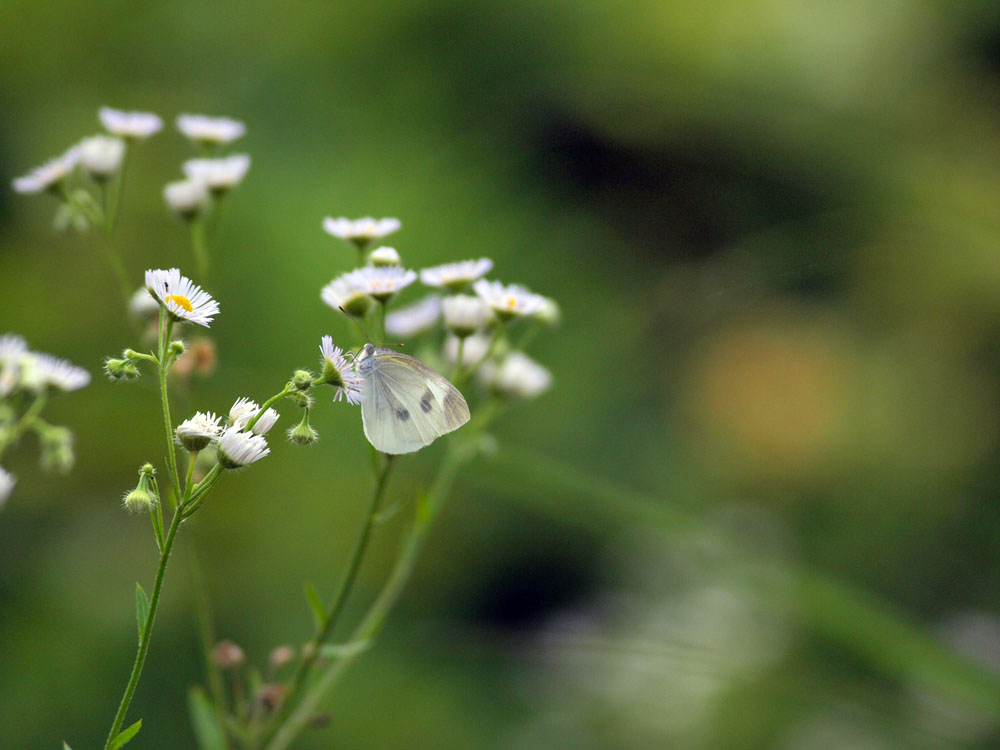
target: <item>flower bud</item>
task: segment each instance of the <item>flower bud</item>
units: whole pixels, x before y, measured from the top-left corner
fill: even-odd
[[[198,181],[184,180],[167,184],[163,191],[164,199],[169,209],[182,220],[190,221],[196,218],[208,203],[209,198],[208,191],[204,184]]]
[[[125,495],[123,499],[123,507],[131,513],[137,513],[150,512],[159,501],[153,477],[155,473],[154,467],[147,462],[139,469],[139,480],[136,488]]]
[[[121,139],[113,136],[97,135],[83,140],[79,145],[80,162],[84,169],[95,181],[102,182],[119,170],[125,154],[125,142]]]
[[[73,450],[73,436],[70,430],[64,427],[48,427],[40,434],[41,444],[41,465],[44,470],[65,473],[69,471],[75,462],[75,456]]]
[[[169,354],[175,357],[181,356],[186,350],[186,344],[181,340],[174,340],[169,343],[168,350]]]
[[[295,405],[302,409],[312,409],[315,400],[311,392],[305,391],[294,391],[289,396]]]
[[[369,260],[373,266],[385,266],[402,265],[398,251],[394,248],[385,246],[374,249],[369,256]]]
[[[313,375],[309,371],[303,370],[297,370],[293,375],[292,381],[291,381],[294,388],[300,391],[307,391],[312,387]]]
[[[291,442],[298,445],[309,445],[315,443],[319,438],[317,431],[309,425],[308,416],[308,412],[306,412],[301,422],[295,427],[288,431],[288,437]]]
[[[289,662],[294,658],[295,654],[293,647],[286,645],[282,645],[273,649],[269,657],[269,664],[271,669],[276,671]]]
[[[228,640],[224,640],[217,643],[212,652],[212,657],[215,663],[222,669],[229,669],[241,665],[245,660],[245,656],[243,651],[235,642]]]

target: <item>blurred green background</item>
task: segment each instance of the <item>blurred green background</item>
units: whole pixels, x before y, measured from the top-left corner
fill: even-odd
[[[185,230],[164,211],[160,191],[191,152],[171,124],[180,111],[227,115],[246,121],[253,168],[228,205],[209,289],[218,300],[218,371],[177,398],[178,419],[198,409],[225,411],[238,394],[265,399],[298,367],[314,365],[320,335],[347,336],[342,320],[319,301],[319,287],[353,264],[354,254],[319,228],[323,216],[399,216],[405,228],[391,239],[410,268],[484,255],[496,260],[493,278],[524,283],[563,305],[563,327],[536,340],[531,353],[555,373],[555,388],[498,422],[499,454],[466,470],[387,629],[327,702],[333,724],[302,737],[301,748],[987,748],[1000,746],[1000,400],[1000,10],[995,3],[821,1],[400,3],[41,3],[7,0],[0,7],[0,175],[8,180],[98,129],[97,106],[157,111],[169,124],[133,160],[118,241],[138,287],[145,267],[194,267]],[[76,431],[78,464],[69,476],[41,474],[30,440],[4,459],[20,480],[0,519],[0,745],[13,748],[98,746],[110,722],[135,652],[134,582],[149,584],[156,563],[148,526],[118,507],[143,461],[163,462],[155,383],[119,386],[99,377],[102,359],[135,342],[95,237],[54,234],[52,200],[0,190],[0,327],[89,369],[92,386],[54,401],[46,416]],[[324,440],[307,450],[274,439],[269,459],[223,484],[181,536],[197,540],[221,635],[236,640],[259,665],[275,644],[304,642],[311,627],[301,582],[331,589],[363,517],[370,479],[358,412],[323,403],[313,419]],[[149,658],[130,716],[145,720],[136,748],[192,747],[185,690],[201,677],[185,542],[172,564]],[[401,524],[380,530],[349,614],[356,617],[385,577]],[[389,490],[398,499],[423,483],[440,455],[438,446],[404,462]]]

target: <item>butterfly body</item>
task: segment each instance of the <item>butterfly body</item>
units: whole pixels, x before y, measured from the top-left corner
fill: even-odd
[[[463,425],[471,418],[468,406],[459,390],[443,376],[418,359],[387,348],[377,348],[368,343],[358,357],[358,369],[364,384],[365,398],[362,404],[362,418],[365,435],[374,447],[383,453],[398,454],[414,452]]]

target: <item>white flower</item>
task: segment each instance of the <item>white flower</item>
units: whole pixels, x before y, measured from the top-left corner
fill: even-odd
[[[126,138],[144,139],[156,133],[162,129],[163,123],[160,117],[153,113],[141,112],[127,112],[104,106],[99,109],[99,118],[103,126],[112,134]]]
[[[144,286],[135,291],[129,301],[128,307],[129,311],[134,317],[142,319],[149,318],[155,318],[158,314],[160,308],[159,303]]]
[[[485,326],[492,316],[490,309],[481,298],[465,295],[453,295],[445,298],[442,303],[445,324],[452,333],[460,337],[469,336]]]
[[[491,338],[480,334],[475,334],[464,339],[464,344],[462,348],[462,360],[461,364],[463,368],[469,368],[481,362],[489,350],[491,343]],[[458,357],[459,338],[449,335],[445,341],[444,348],[444,356],[448,363],[454,365]]]
[[[341,348],[334,346],[331,335],[324,335],[321,340],[320,348],[322,356],[320,365],[324,382],[335,387],[334,402],[342,398],[350,404],[355,405],[361,403],[364,397],[363,386],[361,378],[353,364],[348,363]]]
[[[339,218],[326,217],[323,222],[323,227],[326,232],[341,239],[363,244],[373,239],[384,237],[399,230],[402,222],[395,218],[383,218],[378,220],[368,217],[352,220],[343,217]]]
[[[96,135],[79,142],[79,157],[82,167],[96,180],[101,181],[107,179],[120,169],[125,152],[125,142],[120,138],[104,135]]]
[[[377,266],[401,265],[401,260],[398,251],[394,248],[386,246],[382,246],[377,248],[370,253],[369,258],[372,265]]]
[[[358,287],[364,289],[366,293],[379,300],[385,302],[400,290],[413,283],[417,278],[416,272],[399,266],[367,266],[348,273],[345,277]]]
[[[420,280],[424,285],[433,287],[450,289],[454,291],[461,291],[470,283],[481,278],[493,268],[493,260],[484,257],[477,260],[466,260],[420,270]]]
[[[240,429],[244,429],[246,425],[260,410],[259,404],[248,398],[240,397],[234,404],[229,413],[229,424]]]
[[[222,433],[217,446],[217,457],[221,466],[226,469],[235,469],[254,463],[270,453],[265,436],[244,432],[236,427],[229,427]]]
[[[525,287],[514,284],[506,286],[499,282],[492,282],[481,279],[474,284],[474,290],[493,310],[501,320],[509,320],[515,317],[533,314],[542,309],[546,303],[546,299],[540,295],[532,293]]]
[[[258,419],[254,424],[252,428],[253,433],[259,435],[263,435],[267,433],[276,422],[280,415],[272,408],[268,408]]]
[[[90,383],[91,377],[88,371],[75,365],[68,361],[49,354],[31,352],[23,355],[20,364],[22,372],[22,383],[33,390],[49,387],[66,392],[77,390],[86,386]]]
[[[541,394],[551,386],[552,378],[551,372],[521,352],[513,350],[498,367],[492,362],[485,362],[480,371],[480,378],[498,393],[511,398],[533,398]]]
[[[29,174],[14,179],[12,184],[15,191],[21,193],[37,193],[49,190],[57,190],[77,166],[80,158],[78,147],[74,146],[61,155],[32,170]]]
[[[179,130],[189,139],[208,145],[213,145],[221,143],[228,143],[239,138],[244,135],[246,129],[244,123],[225,117],[211,117],[203,115],[182,114],[177,117],[176,123]]]
[[[367,287],[361,285],[346,274],[333,280],[321,290],[321,297],[324,302],[335,309],[341,309],[350,315],[358,317],[363,316],[369,308],[371,301],[367,291]]]
[[[223,193],[237,186],[243,179],[250,167],[251,161],[250,156],[246,154],[234,154],[226,157],[194,159],[186,161],[183,165],[183,171],[190,180],[204,184],[208,189],[215,193]]]
[[[0,508],[2,508],[9,496],[16,482],[16,477],[12,474],[0,467]]]
[[[24,338],[17,334],[11,333],[6,333],[0,336],[0,364],[11,363],[16,362],[20,355],[27,351],[27,344]]]
[[[552,326],[558,325],[562,317],[562,312],[560,307],[556,301],[552,298],[544,297],[544,304],[534,313],[534,317],[546,324]]]
[[[145,274],[146,287],[158,300],[165,305],[168,311],[175,319],[192,322],[208,328],[213,318],[219,311],[219,305],[210,295],[186,277],[181,275],[178,268],[147,270]]]
[[[182,218],[190,219],[196,216],[208,202],[208,190],[205,184],[199,181],[191,180],[184,180],[170,183],[165,186],[163,190],[164,199],[169,209]]]
[[[386,333],[396,337],[409,338],[417,335],[435,326],[441,316],[441,300],[439,295],[432,294],[409,306],[387,314],[385,322]]]
[[[192,417],[184,421],[176,429],[176,436],[185,449],[192,452],[202,450],[215,440],[219,438],[221,431],[220,423],[221,417],[211,412],[206,413],[198,412]]]

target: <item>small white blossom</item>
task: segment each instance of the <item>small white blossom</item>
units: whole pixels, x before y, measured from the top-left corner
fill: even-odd
[[[445,288],[455,291],[461,291],[469,284],[485,276],[493,267],[493,260],[484,257],[477,260],[466,260],[420,270],[420,280],[424,285],[439,288]]]
[[[368,295],[367,288],[345,274],[333,280],[321,290],[321,297],[324,302],[335,309],[341,309],[353,316],[361,316],[367,311],[371,303],[371,299]]]
[[[183,171],[190,181],[203,183],[212,193],[224,193],[240,184],[250,167],[251,161],[250,156],[246,154],[235,154],[220,158],[205,158],[188,160],[183,165]]]
[[[230,427],[223,432],[218,442],[217,449],[217,459],[224,469],[234,469],[249,465],[268,455],[270,451],[264,436],[245,432],[236,427]]]
[[[2,508],[9,496],[16,482],[16,476],[8,472],[1,467],[0,468],[0,508]]]
[[[469,336],[484,327],[492,318],[491,310],[481,298],[467,295],[455,295],[444,298],[442,305],[445,325],[455,335],[461,337]]]
[[[534,317],[546,324],[552,326],[558,325],[562,317],[562,312],[560,307],[556,301],[552,298],[544,297],[544,304],[534,313]]]
[[[181,217],[187,219],[195,217],[204,207],[207,203],[209,198],[207,186],[203,182],[192,180],[174,181],[166,185],[163,190],[163,196],[169,210]]]
[[[398,251],[394,248],[386,246],[382,246],[377,248],[370,253],[369,258],[372,265],[377,266],[382,266],[401,265],[401,260]]]
[[[141,112],[128,112],[104,106],[99,109],[99,118],[103,126],[114,135],[126,138],[144,139],[162,130],[163,123],[160,117],[153,113]]]
[[[245,429],[246,425],[260,410],[259,404],[248,398],[240,397],[234,404],[229,413],[229,425],[241,429]]]
[[[57,190],[78,165],[80,159],[79,148],[74,146],[61,155],[32,170],[29,174],[14,179],[12,185],[16,192],[28,194],[42,192],[48,190]]]
[[[415,336],[435,326],[440,318],[441,312],[441,300],[438,294],[432,294],[409,306],[387,314],[385,324],[387,334],[397,337],[408,338]]]
[[[189,451],[199,451],[204,449],[212,442],[218,439],[222,430],[220,423],[221,417],[211,412],[206,413],[198,412],[194,416],[181,423],[176,429],[176,435],[181,444]]]
[[[485,301],[502,320],[533,314],[542,309],[546,303],[546,299],[540,295],[531,292],[525,287],[514,284],[506,286],[499,282],[493,282],[481,279],[474,284],[474,289],[477,295]]]
[[[86,386],[90,383],[91,377],[88,371],[71,363],[67,360],[59,358],[49,354],[32,352],[22,355],[21,365],[22,373],[22,383],[33,390],[49,387],[68,392],[77,390]]]
[[[461,366],[468,369],[481,362],[489,350],[491,343],[491,338],[480,334],[474,334],[464,339],[464,344],[462,348],[462,359]],[[452,365],[456,364],[460,339],[450,334],[445,340],[444,349],[444,355],[447,362]]]
[[[368,266],[349,272],[346,276],[352,283],[365,290],[367,294],[383,302],[388,300],[399,291],[413,283],[417,278],[416,272],[399,266]]]
[[[368,217],[352,220],[343,217],[339,218],[326,217],[323,222],[323,228],[327,233],[344,240],[363,243],[386,236],[397,231],[401,228],[401,222],[395,218],[383,218],[378,220]]]
[[[322,356],[320,365],[324,381],[335,387],[334,402],[343,399],[352,405],[360,404],[364,397],[363,383],[354,365],[348,362],[341,348],[334,346],[331,335],[324,335],[321,340],[320,350]]]
[[[512,351],[498,367],[492,362],[485,362],[480,371],[480,378],[498,393],[509,398],[521,398],[528,399],[536,397],[551,387],[552,379],[551,372],[520,351]]]
[[[79,157],[81,166],[96,180],[100,181],[105,180],[118,171],[122,163],[125,152],[125,143],[121,138],[104,135],[96,135],[79,142]]]
[[[147,270],[145,274],[146,287],[158,301],[164,304],[169,312],[175,319],[192,322],[208,328],[213,318],[219,311],[219,305],[211,296],[188,278],[181,275],[178,268]]]
[[[0,336],[0,364],[16,362],[19,357],[28,350],[26,339],[17,334],[11,333],[6,333]]]
[[[129,301],[128,307],[130,314],[137,318],[143,319],[154,318],[157,316],[160,308],[159,303],[149,292],[144,286],[135,291]]]
[[[259,435],[263,435],[267,433],[276,422],[280,415],[272,408],[268,408],[258,419],[254,424],[252,428],[253,433]]]
[[[177,117],[176,124],[181,133],[191,140],[208,145],[228,143],[239,138],[244,135],[246,129],[244,123],[225,117],[211,117],[203,115],[182,114]]]

